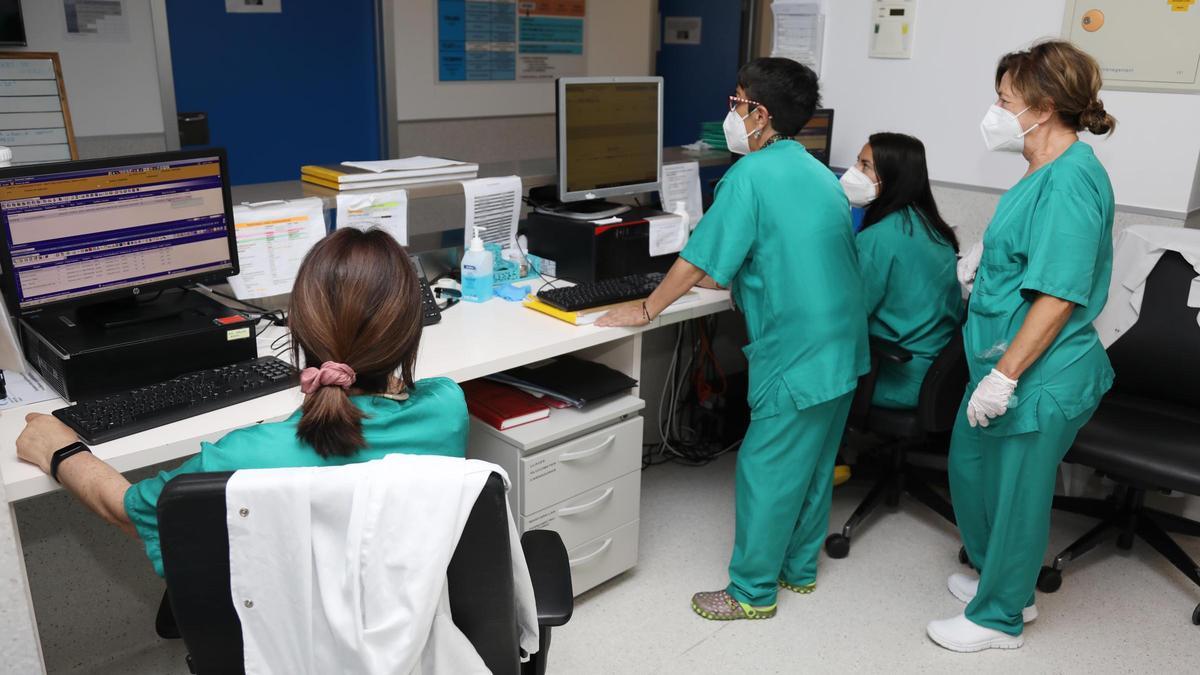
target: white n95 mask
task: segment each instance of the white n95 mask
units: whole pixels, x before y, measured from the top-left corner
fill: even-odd
[[[750,154],[748,139],[749,135],[746,131],[743,122],[750,115],[748,114],[744,117],[738,115],[736,110],[731,109],[723,122],[723,131],[728,148],[731,152],[742,155]]]
[[[872,182],[869,177],[855,167],[851,167],[842,175],[840,182],[851,205],[860,208],[867,206],[876,199],[878,182]]]
[[[1040,125],[1036,123],[1028,129],[1023,130],[1019,121],[1018,117],[1031,108],[1027,107],[1019,113],[1014,114],[997,105],[992,104],[980,125],[985,144],[990,151],[1022,152],[1024,148],[1024,137]]]

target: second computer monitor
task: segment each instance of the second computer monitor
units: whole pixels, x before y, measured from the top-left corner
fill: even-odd
[[[593,78],[562,78],[557,81],[559,199],[563,202],[574,202],[657,190],[661,177],[662,155],[662,77],[597,77]]]

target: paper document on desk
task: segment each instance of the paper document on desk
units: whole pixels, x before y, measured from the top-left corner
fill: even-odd
[[[464,244],[469,246],[477,225],[488,229],[480,234],[484,243],[498,243],[503,248],[515,248],[517,223],[521,212],[522,184],[519,175],[463,181],[466,210],[465,217]]]
[[[666,214],[658,216],[651,216],[646,219],[649,224],[649,256],[656,256],[680,252],[688,240],[689,231],[687,225],[687,219],[678,214]]]
[[[660,197],[664,210],[674,211],[678,202],[684,202],[689,217],[688,230],[692,231],[703,215],[703,206],[698,162],[694,161],[664,165],[660,190]]]
[[[422,156],[415,156],[406,158],[372,161],[353,161],[343,162],[341,165],[379,173],[392,172],[411,172],[415,174],[431,170],[452,168],[463,171],[479,169],[477,164],[446,159]]]
[[[388,233],[402,245],[407,245],[407,227],[408,207],[407,190],[396,190],[367,193],[342,193],[337,196],[336,228],[350,227],[364,231],[371,229],[380,229]]]
[[[0,399],[0,410],[22,406],[49,400],[58,396],[33,368],[26,366],[23,373],[5,370],[4,374],[7,394],[5,398]]]
[[[240,205],[233,207],[240,269],[239,275],[228,278],[230,285],[238,299],[251,299],[285,294],[290,292],[299,266],[304,256],[326,233],[323,202],[320,198],[313,197],[285,202],[274,202],[257,205]]]

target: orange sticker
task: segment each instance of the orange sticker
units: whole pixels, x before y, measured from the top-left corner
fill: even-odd
[[[1170,4],[1173,12],[1187,12],[1196,2],[1196,0],[1168,0],[1168,4]]]
[[[1105,19],[1104,14],[1101,10],[1093,9],[1084,13],[1081,21],[1083,29],[1088,32],[1096,32],[1104,25]]]

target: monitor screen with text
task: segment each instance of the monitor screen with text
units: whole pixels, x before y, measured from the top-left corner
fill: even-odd
[[[114,164],[97,168],[0,178],[0,218],[11,264],[17,306],[26,309],[112,291],[233,270],[234,260],[230,245],[231,223],[226,214],[220,157],[187,157],[133,165]]]
[[[658,182],[660,157],[659,82],[615,82],[611,83],[573,83],[566,86],[562,149],[565,154],[565,174],[562,178],[567,192],[578,192],[650,184]]]

